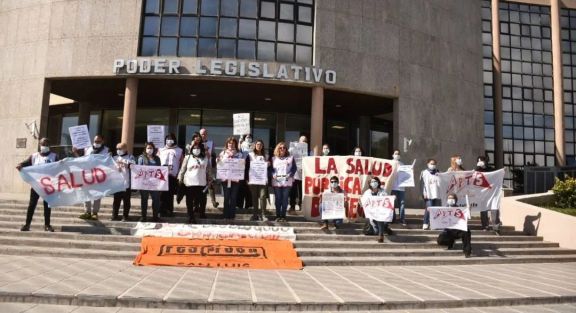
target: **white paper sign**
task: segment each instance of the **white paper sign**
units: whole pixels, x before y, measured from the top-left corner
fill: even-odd
[[[464,207],[430,207],[428,208],[430,215],[430,225],[431,229],[455,229],[465,231],[469,230],[468,229],[467,221],[470,215],[469,210]]]
[[[147,125],[147,141],[150,142],[154,143],[154,144],[156,148],[160,148],[164,146],[165,144],[164,140],[165,138],[165,130],[164,125]]]
[[[383,222],[392,222],[394,213],[394,206],[395,196],[378,196],[366,195],[361,198],[362,204],[366,217],[373,220]]]
[[[290,142],[290,146],[289,151],[291,155],[292,155],[296,163],[297,167],[297,171],[295,175],[295,178],[301,180],[302,178],[302,161],[303,157],[308,156],[308,144],[306,143],[294,142]]]
[[[267,179],[268,163],[263,160],[254,160],[250,162],[249,177],[249,185],[267,185]]]
[[[343,193],[333,193],[329,192],[322,195],[321,211],[321,216],[323,220],[340,219],[345,219],[345,208],[344,204],[345,198]]]
[[[71,138],[73,148],[74,147],[78,149],[83,149],[91,147],[92,145],[87,125],[78,125],[80,126],[75,126],[69,127],[69,131]]]
[[[397,177],[398,187],[413,187],[415,186],[414,177],[413,164],[409,165],[402,165],[398,166],[397,173]]]
[[[167,191],[169,186],[168,178],[169,172],[167,166],[153,166],[135,165],[131,165],[131,188],[135,190]]]
[[[224,181],[228,180],[233,181],[245,180],[245,159],[235,159],[229,158],[231,159],[226,159],[220,160],[217,164],[217,179]]]
[[[250,113],[239,113],[237,114],[233,114],[233,134],[236,135],[243,135],[250,134]]]
[[[470,209],[476,212],[490,210],[498,210],[500,206],[500,202],[502,195],[502,186],[505,173],[504,169],[491,172],[463,171],[438,173],[440,198],[445,205],[447,196],[452,193],[456,194],[458,198],[458,205],[466,205],[466,197],[468,197]]]

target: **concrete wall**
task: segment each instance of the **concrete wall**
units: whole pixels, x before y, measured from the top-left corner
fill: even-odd
[[[538,236],[543,236],[545,241],[558,242],[562,248],[576,249],[576,217],[560,213],[537,206],[549,203],[552,199],[552,193],[548,193],[523,196],[505,197],[502,200],[501,213],[501,219],[504,225],[512,226],[521,231],[536,228]],[[540,219],[536,218],[540,213]]]

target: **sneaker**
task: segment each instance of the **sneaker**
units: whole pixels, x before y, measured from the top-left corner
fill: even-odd
[[[20,231],[30,231],[30,225],[23,225],[20,229]]]
[[[89,213],[84,213],[80,215],[79,218],[85,220],[91,219],[92,215]]]
[[[217,202],[213,202],[212,204],[215,209],[217,209],[219,205],[219,203]]]
[[[407,227],[407,223],[405,222],[403,222],[402,225],[403,227]]]
[[[383,243],[384,242],[384,238],[383,237],[379,237],[377,241],[379,243]]]
[[[323,224],[320,229],[323,230],[328,230],[328,224]]]
[[[90,218],[93,220],[98,220],[98,214],[96,213],[97,214],[92,214]]]
[[[52,226],[48,225],[47,224],[44,228],[45,231],[50,232],[54,232],[54,230]]]
[[[427,230],[429,227],[429,225],[427,224],[423,224],[422,228],[423,230]]]

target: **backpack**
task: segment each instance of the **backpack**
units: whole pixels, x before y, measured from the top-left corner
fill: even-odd
[[[370,222],[369,219],[366,219],[365,223],[363,226],[363,231],[364,235],[369,236],[377,235],[377,233],[376,231]]]

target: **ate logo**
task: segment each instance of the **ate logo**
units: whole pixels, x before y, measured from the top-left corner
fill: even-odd
[[[136,174],[136,178],[139,179],[147,179],[154,178],[162,181],[166,181],[165,177],[161,170],[159,169],[146,170],[140,169]]]
[[[476,171],[471,174],[465,176],[457,177],[456,175],[451,178],[447,193],[459,193],[463,189],[469,186],[474,186],[482,188],[486,188],[491,189],[492,185],[488,181],[485,175],[481,172],[476,172]]]
[[[453,216],[459,219],[465,220],[465,216],[461,209],[455,209],[454,211],[450,210],[438,210],[435,212],[434,219],[443,218],[450,216]]]

